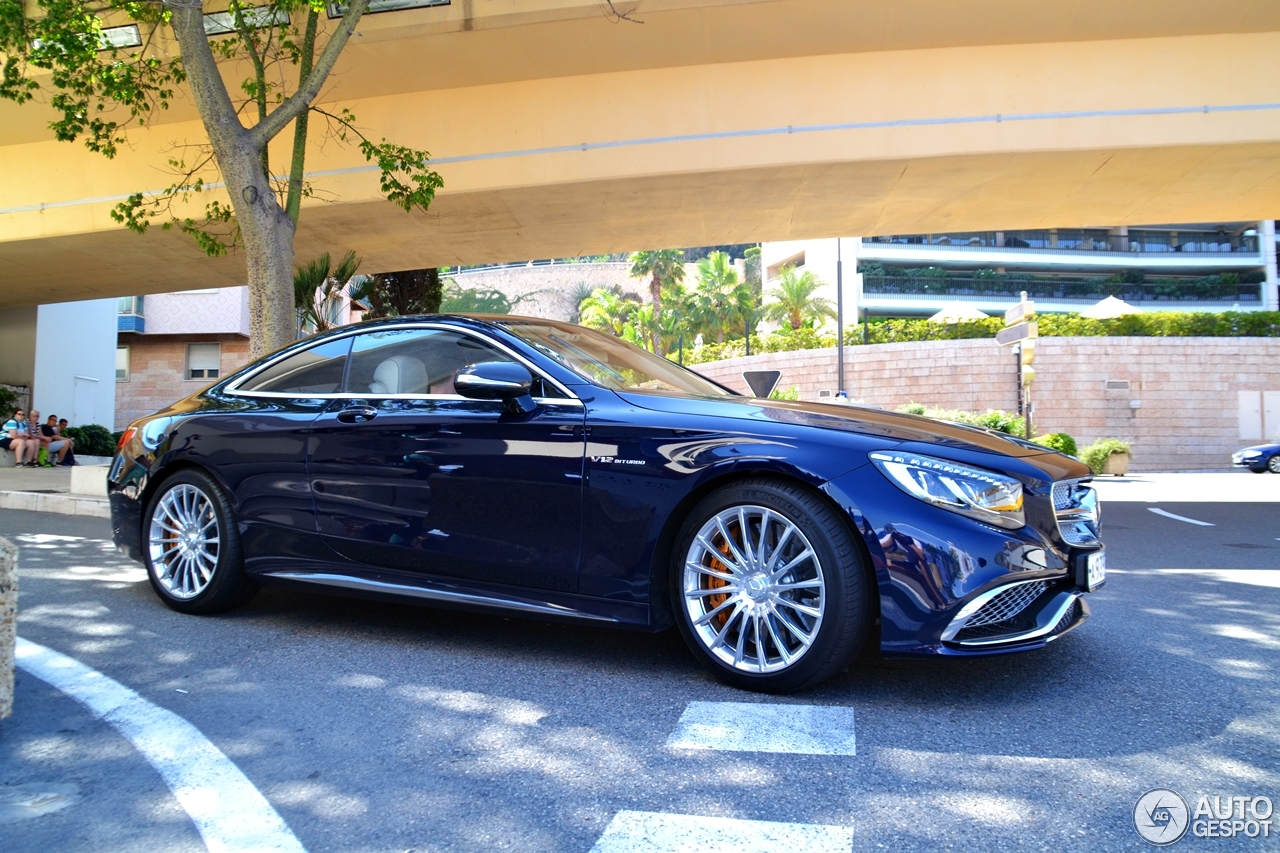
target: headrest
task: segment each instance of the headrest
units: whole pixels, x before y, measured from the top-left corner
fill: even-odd
[[[374,381],[370,384],[369,391],[373,394],[425,393],[428,379],[426,369],[423,362],[410,356],[401,355],[389,358],[380,363],[374,372]]]

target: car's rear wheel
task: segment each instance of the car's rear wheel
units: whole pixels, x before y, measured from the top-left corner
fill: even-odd
[[[232,510],[223,492],[212,478],[198,470],[184,470],[167,479],[156,491],[149,503],[143,522],[144,560],[152,587],[169,607],[184,613],[214,613],[235,607],[250,598],[256,587],[244,573],[241,548]]]
[[[672,599],[678,627],[696,657],[721,680],[739,687],[772,692],[799,690],[818,684],[844,666],[864,642],[870,623],[870,586],[862,554],[846,522],[820,497],[800,486],[768,480],[740,482],[713,493],[696,506],[678,535],[672,574]]]

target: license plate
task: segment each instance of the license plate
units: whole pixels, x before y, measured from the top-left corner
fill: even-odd
[[[1087,582],[1086,589],[1090,592],[1094,591],[1103,585],[1106,579],[1105,551],[1098,551],[1087,556],[1086,561]]]

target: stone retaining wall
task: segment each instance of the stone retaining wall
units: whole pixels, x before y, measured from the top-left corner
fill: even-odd
[[[1132,471],[1206,470],[1229,467],[1231,452],[1259,440],[1241,430],[1241,392],[1280,391],[1280,338],[1234,338],[1085,337],[1040,339],[1035,366],[1038,375],[1032,390],[1036,433],[1061,431],[1072,435],[1081,446],[1103,437],[1120,438],[1133,444]],[[1017,409],[1016,368],[1012,352],[985,339],[845,347],[846,389],[852,399],[891,410],[910,401],[937,407],[980,411],[990,408]],[[836,352],[835,348],[745,357],[698,365],[694,369],[737,390],[747,391],[741,372],[748,369],[781,369],[780,389],[798,386],[802,400],[819,400],[819,392],[836,389]],[[1107,380],[1129,381],[1128,389],[1107,390]],[[1280,424],[1267,424],[1267,433],[1274,434]]]
[[[649,281],[629,277],[630,263],[581,263],[497,268],[447,274],[461,287],[469,289],[498,290],[511,299],[528,295],[512,309],[514,314],[560,320],[570,320],[578,307],[572,303],[571,295],[578,283],[594,289],[618,286],[625,292],[633,292],[645,299]]]

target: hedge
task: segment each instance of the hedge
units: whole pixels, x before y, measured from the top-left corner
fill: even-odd
[[[1245,312],[1199,313],[1170,311],[1145,313],[1108,320],[1094,320],[1075,314],[1044,314],[1037,317],[1040,337],[1091,337],[1114,336],[1165,337],[1280,337],[1280,312]],[[914,318],[876,320],[846,329],[845,342],[847,346],[921,341],[993,338],[1004,325],[1001,317],[956,324],[940,324]],[[761,337],[751,336],[751,354],[818,349],[836,346],[835,335],[818,333],[811,329],[783,330]],[[684,363],[690,365],[738,357],[745,354],[743,338],[684,349]],[[672,352],[667,356],[675,361],[677,354]]]

